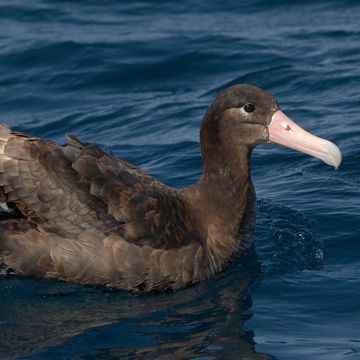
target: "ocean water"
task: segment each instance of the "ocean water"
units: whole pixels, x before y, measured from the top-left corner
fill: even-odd
[[[141,295],[20,276],[0,276],[0,359],[274,359],[285,360],[308,359],[317,360],[360,359],[360,263],[359,256],[360,184],[359,119],[360,97],[360,3],[356,1],[284,1],[280,0],[216,1],[55,1],[0,0],[0,120],[14,129],[63,143],[64,132],[72,132],[84,140],[95,143],[144,169],[170,186],[183,187],[197,181],[201,175],[198,129],[207,106],[221,89],[237,83],[253,83],[274,94],[285,112],[309,131],[337,143],[343,152],[343,163],[338,172],[309,156],[271,145],[260,145],[253,153],[252,170],[258,198],[258,214],[254,250],[233,262],[227,270],[204,283],[175,293]]]

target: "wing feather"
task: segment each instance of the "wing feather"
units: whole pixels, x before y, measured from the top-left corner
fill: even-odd
[[[206,278],[208,268],[205,241],[200,234],[194,215],[181,193],[164,185],[140,169],[102,150],[95,145],[83,142],[72,135],[67,135],[67,144],[63,147],[51,142],[15,133],[0,125],[0,186],[9,205],[15,205],[25,217],[17,222],[0,223],[0,252],[10,266],[16,268],[18,272],[87,283],[104,284],[137,291],[175,289]]]
[[[108,213],[123,225],[122,235],[126,240],[139,245],[150,245],[155,248],[170,249],[185,246],[194,241],[201,243],[202,241],[187,204],[180,196],[178,192],[166,186],[141,170],[91,144],[86,144],[79,141],[74,144],[75,138],[71,136],[71,143],[81,151],[73,160],[72,166],[80,177],[82,183],[88,185],[89,193],[106,204]]]

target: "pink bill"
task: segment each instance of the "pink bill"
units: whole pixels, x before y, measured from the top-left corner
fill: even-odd
[[[313,135],[303,129],[283,113],[282,111],[278,110],[273,114],[269,129],[269,142],[279,144],[321,159],[326,163],[333,166],[337,169],[341,162],[341,153],[338,147],[331,142]]]

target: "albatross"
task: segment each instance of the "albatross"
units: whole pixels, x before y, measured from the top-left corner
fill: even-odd
[[[251,153],[256,145],[264,143],[279,144],[316,157],[337,168],[341,162],[341,152],[335,144],[315,136],[304,130],[283,113],[274,97],[254,85],[240,84],[226,89],[210,104],[201,123],[200,142],[203,164],[203,176],[198,182],[186,188],[176,189],[167,186],[140,169],[93,144],[82,141],[68,133],[65,146],[13,131],[4,125],[0,125],[0,199],[11,211],[0,220],[0,262],[3,273],[14,273],[92,285],[98,285],[138,292],[176,290],[205,280],[217,272],[222,271],[235,255],[241,255],[251,246],[255,217],[255,193],[250,174]]]

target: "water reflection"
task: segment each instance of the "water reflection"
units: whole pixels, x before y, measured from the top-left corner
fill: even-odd
[[[245,321],[251,317],[251,307],[250,286],[256,279],[259,273],[259,268],[253,251],[246,258],[237,260],[229,270],[203,284],[174,293],[145,295],[136,295],[115,291],[104,291],[98,288],[86,287],[56,282],[10,276],[1,277],[1,287],[5,289],[1,296],[7,296],[7,301],[2,301],[3,306],[1,320],[2,336],[0,340],[0,355],[39,359],[80,358],[110,359],[114,358],[148,359],[192,359],[202,358],[273,359],[269,355],[255,353],[253,332],[245,328]]]

